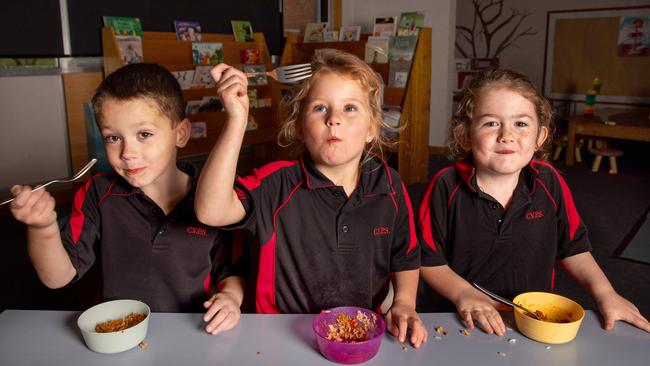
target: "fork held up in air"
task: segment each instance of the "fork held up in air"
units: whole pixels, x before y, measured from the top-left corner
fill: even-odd
[[[281,83],[294,83],[307,78],[311,77],[312,72],[310,63],[305,63],[301,64],[287,65],[278,67],[273,70],[266,72],[266,75]],[[252,77],[257,75],[257,73],[246,73],[246,77]]]

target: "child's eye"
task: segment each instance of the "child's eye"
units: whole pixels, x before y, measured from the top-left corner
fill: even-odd
[[[515,124],[516,127],[524,127],[528,126],[528,123],[523,121],[516,121]]]
[[[104,136],[104,142],[110,144],[112,143],[116,143],[120,141],[121,139],[120,137],[113,135],[107,135],[109,136]]]
[[[145,131],[143,131],[138,133],[138,138],[141,139],[146,139],[154,135],[152,133]]]
[[[358,108],[354,105],[348,104],[350,105],[346,105],[344,109],[347,112],[353,112],[358,110]]]
[[[498,122],[494,121],[487,121],[483,123],[484,126],[489,127],[495,127],[499,125]]]
[[[327,110],[327,108],[323,105],[317,105],[313,107],[313,111],[316,112],[326,112]]]

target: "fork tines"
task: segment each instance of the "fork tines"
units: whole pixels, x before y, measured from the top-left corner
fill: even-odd
[[[311,64],[307,63],[303,64],[299,64],[283,66],[277,69],[279,79],[285,82],[295,82],[311,77]]]

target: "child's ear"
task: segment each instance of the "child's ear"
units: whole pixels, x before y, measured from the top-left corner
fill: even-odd
[[[548,137],[548,128],[544,126],[542,126],[539,131],[538,134],[537,141],[537,145],[536,146],[538,150],[544,143]]]
[[[188,118],[184,118],[176,127],[176,146],[179,148],[183,148],[188,142],[191,135],[191,124]]]

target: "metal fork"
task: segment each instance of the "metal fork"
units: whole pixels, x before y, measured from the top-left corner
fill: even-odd
[[[278,67],[271,71],[266,72],[266,75],[281,83],[295,83],[301,80],[311,77],[312,72],[310,63],[304,63],[302,64],[298,64],[282,66]],[[252,77],[258,75],[258,73],[250,72],[245,74],[248,77]]]
[[[74,181],[78,179],[84,175],[98,160],[95,158],[89,161],[86,165],[73,176],[67,179],[58,179],[52,180],[31,190],[33,192],[37,190],[42,189],[52,184],[57,183],[65,183]],[[0,203],[0,207],[1,206],[10,202],[11,202],[16,198],[12,198]]]

